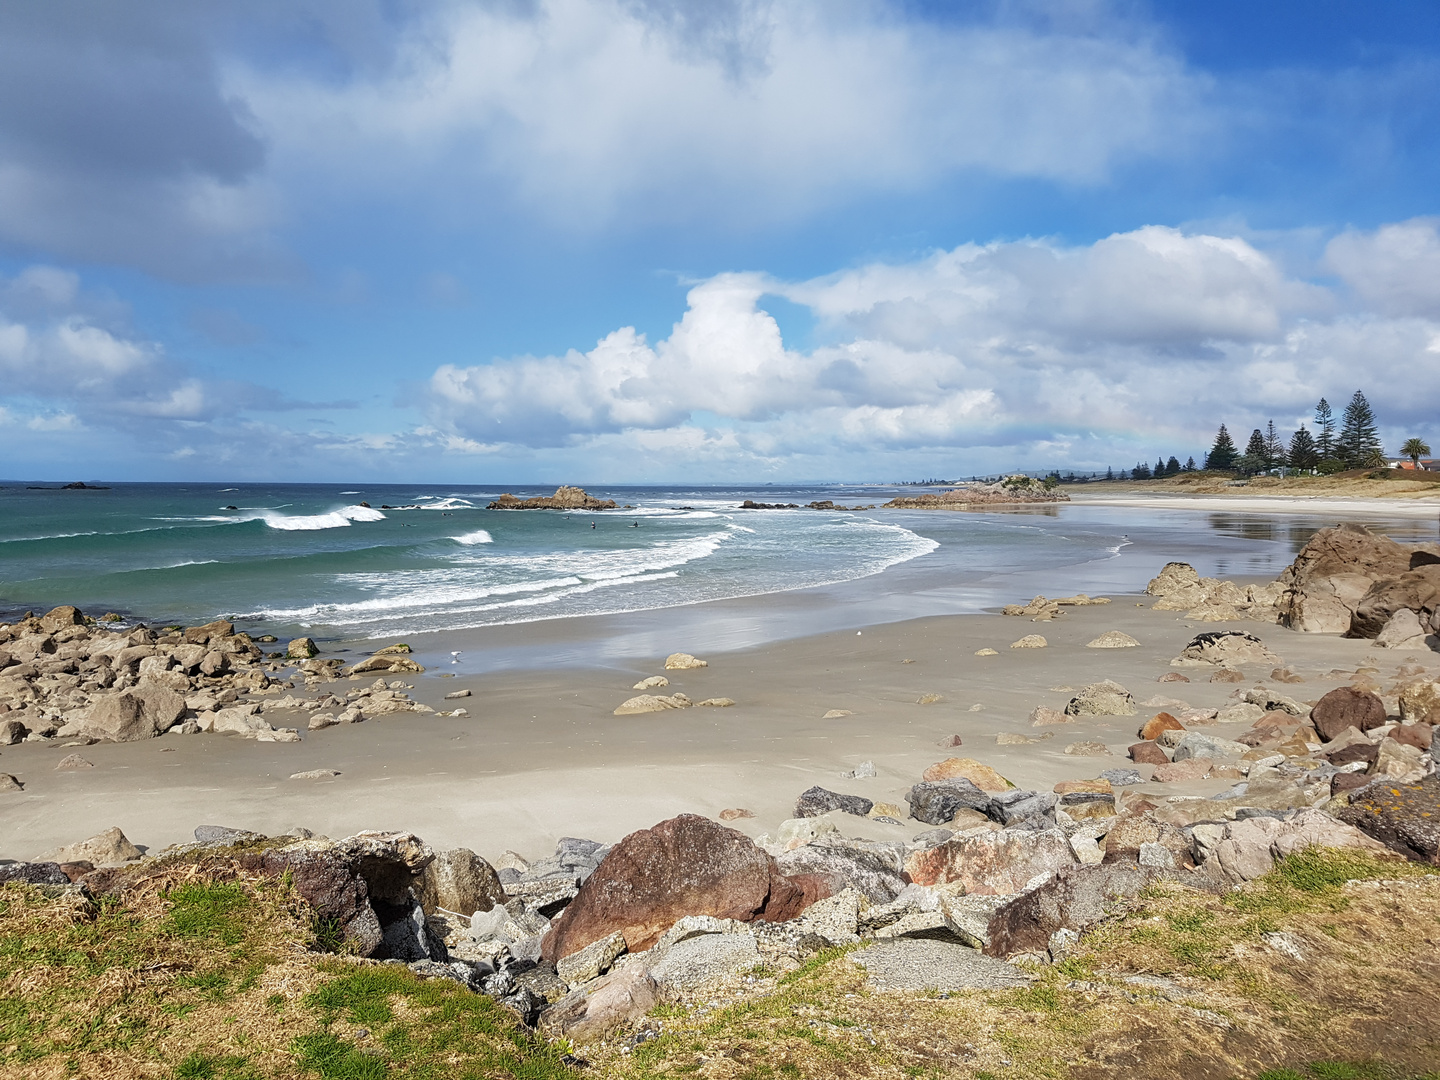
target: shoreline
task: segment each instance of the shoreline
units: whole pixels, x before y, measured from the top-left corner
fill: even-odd
[[[209,823],[275,835],[297,826],[338,837],[371,828],[410,830],[437,847],[466,846],[492,860],[508,849],[535,858],[568,834],[608,843],[685,811],[716,818],[722,809],[744,808],[756,816],[731,823],[754,838],[792,816],[795,797],[813,784],[896,804],[927,767],[949,756],[974,757],[1026,788],[1048,790],[1056,783],[1130,765],[1124,751],[1163,698],[1214,709],[1232,699],[1233,683],[1156,683],[1188,640],[1203,629],[1243,629],[1260,635],[1307,683],[1283,688],[1305,701],[1319,697],[1376,652],[1374,642],[1300,633],[1261,623],[1187,624],[1180,613],[1150,611],[1150,598],[1115,595],[1110,605],[1074,608],[1054,623],[984,614],[923,617],[857,633],[847,629],[728,651],[697,651],[709,668],[663,673],[663,657],[683,641],[599,666],[520,668],[444,678],[441,669],[410,677],[415,700],[439,708],[446,691],[470,689],[467,718],[402,713],[304,734],[299,744],[258,743],[233,737],[168,735],[138,743],[98,744],[77,750],[97,767],[79,772],[55,772],[59,749],[28,744],[5,748],[0,767],[21,777],[27,788],[4,796],[0,857],[23,859],[114,825],[151,850],[188,840],[194,826]],[[1075,689],[1110,677],[1128,687],[1142,705],[1136,717],[1084,717],[1058,728],[1033,728],[1028,716],[1038,705],[1061,709]],[[662,673],[693,700],[727,695],[737,705],[617,717],[612,714],[640,678]],[[925,828],[910,820],[899,826],[843,814],[838,822],[848,835],[904,841]],[[1208,796],[1227,787],[1227,780],[1142,786],[1150,794]],[[1138,649],[1088,650],[1084,642],[1115,628],[1141,640]],[[1101,758],[1066,755],[1066,745],[1100,741],[1111,751]],[[1045,635],[1048,648],[1011,650],[1009,643],[1031,632]],[[869,760],[877,767],[874,779],[844,780],[840,775]],[[316,769],[339,770],[331,780],[292,780],[291,774]],[[273,724],[305,728],[305,716],[265,713]],[[1000,733],[1035,738],[1026,745],[998,745]],[[1202,730],[1225,737],[1241,728],[1222,724]],[[962,747],[945,750],[939,743],[956,734]],[[1252,671],[1241,692],[1270,673]],[[823,719],[833,709],[849,710],[847,717]]]

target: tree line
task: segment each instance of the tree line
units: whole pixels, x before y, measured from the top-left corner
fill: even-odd
[[[1326,474],[1361,468],[1384,468],[1387,464],[1374,413],[1363,392],[1356,390],[1338,422],[1330,404],[1322,397],[1315,408],[1314,431],[1305,423],[1285,439],[1271,420],[1264,429],[1254,429],[1242,454],[1226,427],[1222,423],[1212,446],[1200,468],[1252,476],[1283,467]],[[1160,478],[1198,470],[1192,457],[1183,465],[1173,456],[1158,459],[1154,467],[1143,461],[1128,472],[1132,479]],[[1430,446],[1417,437],[1405,441],[1400,453],[1416,462],[1431,453]],[[1107,479],[1114,479],[1114,472],[1107,469]]]

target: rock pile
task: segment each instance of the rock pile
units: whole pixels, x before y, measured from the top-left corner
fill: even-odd
[[[489,510],[572,509],[595,511],[615,509],[618,505],[612,500],[601,500],[591,497],[580,487],[560,486],[552,496],[521,498],[509,493],[503,494],[486,506]]]
[[[417,672],[425,670],[407,657],[409,646],[393,646],[343,672],[340,659],[316,659],[314,642],[302,637],[291,643],[288,660],[267,659],[257,643],[225,620],[188,628],[110,630],[69,606],[0,627],[0,743],[67,741],[76,743],[140,741],[168,733],[228,733],[266,741],[299,741],[295,728],[275,728],[262,713],[296,708],[312,712],[311,729],[403,711],[431,712],[404,693],[404,684],[377,679],[371,686],[306,698],[291,697],[298,678],[312,691],[343,674]]]
[[[965,510],[972,506],[1023,503],[1049,503],[1070,501],[1067,494],[1034,478],[1017,474],[991,484],[978,483],[965,485],[942,493],[896,497],[881,508]]]

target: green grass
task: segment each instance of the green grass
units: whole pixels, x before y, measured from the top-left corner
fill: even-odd
[[[227,945],[239,944],[247,935],[246,918],[253,912],[253,900],[243,887],[236,883],[189,883],[170,891],[166,896],[172,907],[163,925],[165,931],[181,938],[206,939]]]
[[[1432,1071],[1420,1075],[1379,1062],[1360,1063],[1337,1061],[1318,1061],[1308,1064],[1301,1069],[1283,1068],[1266,1070],[1256,1075],[1255,1080],[1440,1080],[1440,1073]]]

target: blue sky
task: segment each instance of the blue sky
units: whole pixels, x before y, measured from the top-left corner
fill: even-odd
[[[526,481],[884,480],[1026,468],[1091,468],[1202,452],[1220,421],[1242,434],[1270,419],[1292,430],[1322,394],[1337,403],[1364,388],[1392,448],[1410,434],[1440,440],[1439,6],[1432,3],[926,2],[919,0],[513,0],[176,3],[7,5],[0,20],[0,475],[31,478]]]

